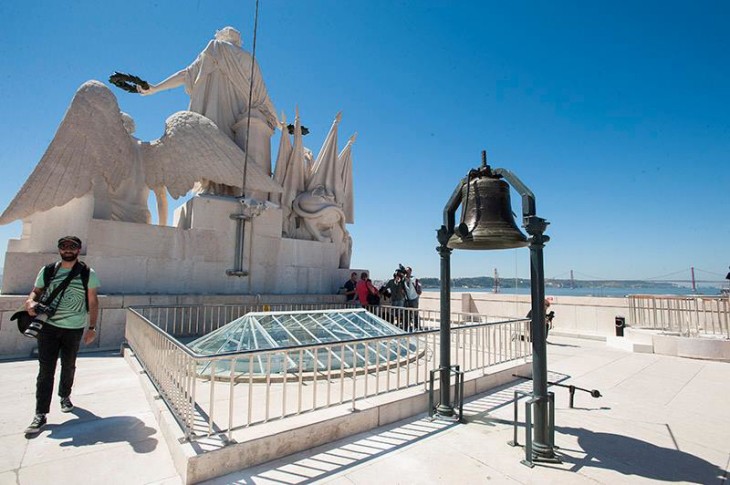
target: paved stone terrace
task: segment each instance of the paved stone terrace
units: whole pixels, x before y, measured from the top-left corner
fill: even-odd
[[[466,425],[428,420],[421,416],[207,482],[215,484],[236,483],[335,483],[340,484],[455,483],[647,483],[663,481],[711,484],[727,483],[730,460],[730,407],[727,400],[730,364],[626,352],[606,347],[604,342],[551,336],[548,347],[550,378],[601,391],[604,397],[596,399],[578,391],[574,410],[568,407],[568,389],[556,388],[556,441],[563,464],[539,465],[531,470],[520,463],[525,450],[506,445],[512,437],[513,389],[529,390],[531,384],[523,382],[473,398],[465,405]],[[22,432],[32,417],[36,362],[26,361],[0,362],[0,484],[93,483],[113,484],[182,483],[146,400],[138,376],[121,357],[104,354],[86,354],[79,359],[73,413],[61,414],[55,398],[47,427],[36,438],[26,439]],[[524,441],[524,432],[520,427],[520,441]]]

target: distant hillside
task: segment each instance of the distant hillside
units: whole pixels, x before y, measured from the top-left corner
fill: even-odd
[[[550,279],[545,281],[546,288],[635,288],[673,288],[677,286],[672,283],[650,281],[634,280],[574,280]],[[451,288],[492,288],[494,285],[494,277],[483,276],[481,277],[454,278],[451,281]],[[499,281],[502,288],[530,288],[530,279],[523,279],[506,278]],[[419,278],[422,285],[427,288],[436,288],[440,286],[440,278]]]

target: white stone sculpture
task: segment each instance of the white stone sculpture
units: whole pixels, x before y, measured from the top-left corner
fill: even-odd
[[[184,85],[190,97],[190,109],[167,118],[164,137],[149,143],[135,139],[132,118],[120,112],[115,96],[101,83],[92,80],[80,87],[44,156],[0,219],[0,224],[23,219],[21,238],[9,240],[5,257],[2,293],[27,293],[28,275],[57,256],[56,242],[61,234],[77,234],[84,242],[84,260],[94,267],[104,283],[104,292],[116,294],[305,294],[333,293],[349,275],[352,240],[345,226],[352,218],[352,141],[337,156],[337,117],[317,157],[304,147],[301,122],[297,111],[293,142],[284,122],[275,174],[271,179],[271,135],[278,122],[255,59],[240,48],[240,34],[229,28],[220,31],[191,65],[143,93],[147,94]],[[167,193],[177,198],[202,181],[208,193],[191,197],[175,210],[174,226],[145,224],[150,218],[147,202],[151,188],[156,192],[161,224],[165,224]]]
[[[297,239],[310,239],[321,242],[332,242],[338,246],[340,253],[340,268],[348,268],[351,255],[352,241],[345,224],[354,221],[352,166],[352,149],[356,136],[352,136],[338,156],[337,151],[337,133],[342,114],[338,113],[316,159],[312,164],[312,156],[307,157],[308,150],[303,146],[299,113],[297,109],[294,127],[294,143],[292,147],[285,130],[285,122],[282,123],[282,135],[274,178],[283,186],[282,197],[273,200],[279,201],[282,209],[282,233],[285,237]]]
[[[146,182],[144,168],[142,164],[142,157],[137,156],[132,158],[129,176],[121,180],[117,187],[110,186],[102,176],[96,176],[92,182],[94,197],[93,219],[110,220],[150,224],[151,216],[148,206],[148,197],[151,189],[155,194],[157,203],[158,225],[167,225],[168,206],[165,188],[161,186],[149,188]],[[130,136],[134,135],[136,128],[134,120],[128,114],[121,112],[123,126]]]
[[[226,27],[216,32],[215,37],[191,65],[148,89],[138,88],[140,94],[147,95],[184,85],[186,93],[190,95],[190,110],[201,114],[212,120],[224,134],[234,141],[243,150],[248,152],[248,162],[256,166],[267,175],[271,175],[271,148],[270,139],[277,125],[276,111],[270,99],[259,67],[250,54],[242,49],[240,33],[231,27]],[[230,185],[203,184],[206,193],[240,196],[240,190]],[[246,195],[264,199],[265,192],[262,188]]]
[[[354,223],[354,189],[352,169],[352,147],[357,137],[357,132],[350,137],[350,138],[345,146],[338,156],[338,167],[340,171],[340,180],[342,184],[342,200],[339,201],[342,205],[343,210],[346,218],[346,222],[350,224]]]
[[[238,147],[219,132],[214,123],[199,114],[187,111],[178,112],[166,120],[165,134],[159,139],[148,143],[137,140],[129,133],[134,131],[129,125],[131,118],[127,118],[127,127],[114,96],[105,85],[97,81],[88,81],[79,88],[55,136],[38,165],[0,218],[0,225],[63,205],[92,191],[100,204],[94,211],[97,218],[130,222],[149,222],[147,196],[151,187],[157,196],[161,223],[165,224],[167,211],[165,187],[174,199],[184,195],[201,179],[223,182],[242,179],[241,167],[237,162],[242,154]],[[270,192],[281,191],[281,187],[252,165],[249,169],[247,186]]]
[[[277,166],[275,172],[275,180],[282,185],[283,189],[280,203],[282,210],[282,234],[286,237],[297,238],[297,232],[296,215],[293,211],[292,206],[294,199],[305,190],[305,156],[302,131],[298,108],[297,107],[294,126],[294,144],[289,150],[284,143],[288,155],[280,153],[277,158]],[[288,131],[282,131],[282,137],[288,139]]]
[[[338,128],[342,115],[341,111],[336,116],[308,177],[306,183],[307,190],[312,190],[317,187],[322,186],[334,196],[335,203],[345,211],[346,222],[350,223],[354,221],[353,198],[352,159],[351,149],[357,135],[350,137],[346,146],[338,156],[337,151]]]
[[[306,186],[307,190],[312,190],[319,186],[323,186],[330,190],[338,201],[341,199],[342,185],[337,168],[337,144],[338,126],[342,118],[342,113],[338,112],[324,142],[310,171],[310,175],[307,180]]]
[[[280,142],[275,165],[275,169],[273,173],[273,179],[278,183],[283,186],[285,177],[292,151],[292,146],[290,137],[288,135],[288,127],[285,113],[283,111],[279,123],[279,128],[281,132]],[[281,194],[271,194],[270,200],[279,204],[281,203]]]
[[[336,203],[333,195],[327,192],[323,186],[319,186],[309,191],[303,192],[294,199],[292,206],[294,213],[299,217],[307,231],[318,242],[332,242],[338,246],[340,257],[340,268],[349,268],[352,240],[346,228],[345,215],[341,207]]]

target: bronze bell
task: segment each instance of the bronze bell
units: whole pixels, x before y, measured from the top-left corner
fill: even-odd
[[[510,193],[510,187],[505,181],[489,176],[478,176],[462,186],[462,223],[455,229],[455,233],[449,240],[448,247],[455,249],[481,250],[508,249],[527,246],[528,242],[526,237],[516,225],[511,208]]]

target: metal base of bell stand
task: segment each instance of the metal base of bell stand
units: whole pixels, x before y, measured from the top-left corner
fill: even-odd
[[[547,381],[547,385],[551,385],[566,388],[569,390],[569,408],[574,409],[574,403],[575,391],[578,390],[586,392],[594,398],[598,398],[603,397],[599,390],[595,389],[591,390],[583,388],[570,384],[562,384],[557,382]],[[517,377],[523,379],[532,380],[532,377],[519,375],[517,374],[512,374],[513,377]]]
[[[532,436],[532,406],[539,401],[532,394],[522,391],[514,391],[514,412],[513,439],[507,443],[511,446],[520,446],[518,439],[518,420],[519,416],[518,409],[518,401],[520,397],[532,397],[525,404],[525,459],[520,461],[524,465],[533,468],[536,462],[561,464],[562,462],[554,453],[554,449],[559,449],[555,444],[554,434],[555,428],[554,424],[555,410],[554,392],[548,392],[548,412],[549,428],[547,448],[537,447],[534,446]]]
[[[236,276],[241,277],[248,276],[250,272],[246,271],[238,271],[240,270],[228,269],[230,270],[226,270],[226,275],[229,276]]]
[[[227,269],[226,272],[226,276],[248,276],[248,271],[241,271],[234,269]]]
[[[460,371],[460,367],[457,365],[449,367],[449,374],[456,377],[454,398],[454,402],[445,404],[441,403],[434,407],[434,395],[435,391],[434,386],[436,373],[440,373],[442,369],[430,370],[429,388],[429,403],[428,401],[429,417],[432,420],[436,419],[447,420],[457,422],[463,422],[464,382],[464,372]],[[450,381],[445,385],[451,385]]]

